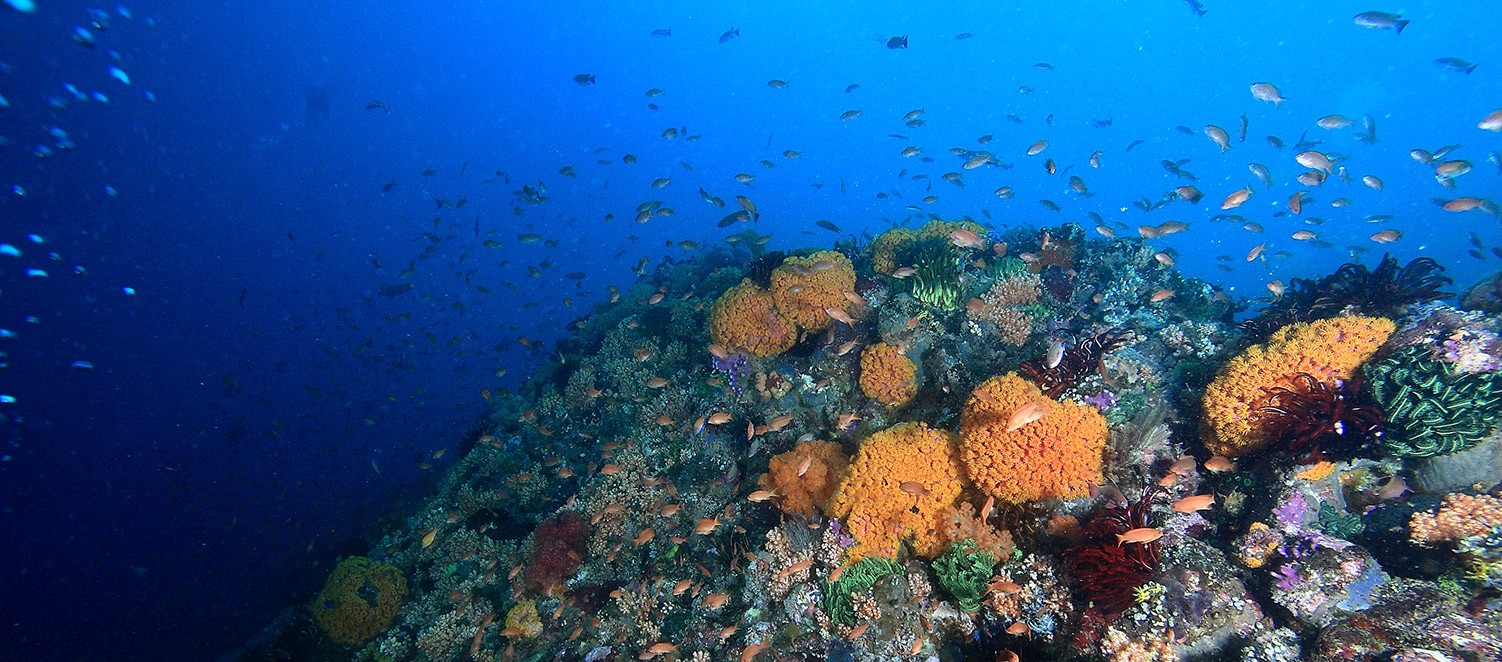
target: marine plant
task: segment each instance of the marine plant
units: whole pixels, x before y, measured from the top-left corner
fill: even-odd
[[[1502,372],[1476,373],[1461,373],[1451,364],[1433,359],[1423,347],[1409,347],[1394,353],[1389,357],[1366,366],[1366,386],[1374,401],[1382,407],[1387,417],[1382,446],[1388,454],[1403,457],[1426,457],[1450,454],[1471,448],[1487,437],[1502,421]]]
[[[896,407],[906,404],[916,396],[918,390],[916,365],[897,346],[882,342],[869,345],[860,355],[859,387],[868,397],[887,406]]]
[[[1257,316],[1241,324],[1243,329],[1259,335],[1289,324],[1333,317],[1343,313],[1355,313],[1374,316],[1393,316],[1408,305],[1445,298],[1453,295],[1440,289],[1454,282],[1443,274],[1444,267],[1431,258],[1419,257],[1400,267],[1396,258],[1385,254],[1374,270],[1357,263],[1344,263],[1335,272],[1318,280],[1294,278],[1284,293]]]
[[[989,379],[975,388],[962,411],[960,426],[960,454],[969,475],[981,491],[1002,502],[1018,504],[1048,499],[1073,498],[1087,495],[1091,484],[1100,484],[1107,429],[1104,417],[1094,407],[1049,399],[1033,383],[1012,372]]]
[[[1151,526],[1150,515],[1152,505],[1164,497],[1162,487],[1150,487],[1135,501],[1110,501],[1104,511],[1083,525],[1079,541],[1067,554],[1069,567],[1079,590],[1089,602],[1091,607],[1108,620],[1112,620],[1136,601],[1135,590],[1151,580],[1157,571],[1161,560],[1160,542],[1156,540],[1143,543],[1121,544],[1119,536],[1131,530]]]
[[[1373,405],[1358,401],[1346,382],[1337,379],[1333,384],[1319,380],[1308,373],[1302,372],[1295,377],[1295,387],[1277,386],[1269,389],[1266,403],[1255,412],[1263,428],[1263,435],[1281,445],[1282,449],[1304,462],[1317,462],[1327,456],[1337,459],[1348,459],[1375,445],[1382,434],[1383,411]]]
[[[853,594],[868,591],[881,579],[901,572],[901,566],[891,559],[876,557],[866,557],[846,567],[836,580],[825,584],[823,603],[824,610],[833,621],[852,627],[856,623]]]
[[[993,569],[998,560],[993,553],[979,548],[975,540],[967,539],[952,544],[934,560],[933,567],[940,584],[955,598],[963,611],[971,613],[979,610],[987,593],[987,587]]]
[[[1122,346],[1129,337],[1129,332],[1117,329],[1104,329],[1088,336],[1064,350],[1057,364],[1049,366],[1043,356],[1021,364],[1019,371],[1039,385],[1045,395],[1051,398],[1056,397],[1098,368],[1100,359],[1106,354]]]
[[[1324,384],[1351,380],[1360,366],[1370,359],[1394,331],[1395,323],[1384,318],[1352,316],[1289,325],[1275,332],[1263,343],[1248,348],[1225,365],[1204,391],[1202,425],[1205,444],[1214,453],[1232,457],[1258,452],[1276,439],[1268,432],[1277,432],[1263,424],[1259,410],[1270,403],[1270,395],[1276,389],[1299,389],[1303,373]]]
[[[877,432],[862,442],[825,510],[830,516],[842,518],[857,543],[847,551],[853,560],[869,556],[894,557],[901,540],[908,539],[917,555],[930,559],[941,552],[946,541],[942,536],[945,513],[957,503],[967,482],[953,433],[928,427],[922,423],[906,423]]]
[[[390,625],[408,591],[407,579],[400,569],[388,564],[379,564],[366,557],[351,557],[343,560],[335,568],[309,608],[313,619],[331,639],[341,644],[351,646],[358,645],[370,639]]]

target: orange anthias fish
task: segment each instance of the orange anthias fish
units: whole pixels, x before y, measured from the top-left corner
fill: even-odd
[[[1160,529],[1149,527],[1141,527],[1132,529],[1124,533],[1117,535],[1119,547],[1125,543],[1146,544],[1157,540],[1161,537],[1163,533]]]
[[[1173,503],[1171,507],[1175,512],[1184,513],[1186,514],[1208,509],[1213,506],[1215,499],[1214,494],[1203,494],[1183,498]]]
[[[1008,419],[1006,427],[1007,432],[1015,431],[1044,417],[1048,412],[1046,404],[1040,401],[1033,401],[1020,406]]]

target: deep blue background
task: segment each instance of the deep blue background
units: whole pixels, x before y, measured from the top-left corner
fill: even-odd
[[[1466,255],[1470,231],[1488,248],[1502,240],[1497,217],[1442,213],[1431,198],[1502,193],[1490,152],[1502,139],[1474,125],[1502,104],[1497,5],[1409,3],[1403,35],[1353,25],[1354,3],[1209,3],[1198,19],[1180,2],[914,3],[145,2],[114,8],[93,49],[72,38],[73,25],[87,25],[89,4],[43,0],[33,15],[0,6],[0,240],[25,252],[0,259],[0,629],[10,655],[46,659],[204,657],[230,650],[288,605],[307,599],[342,550],[379,517],[414,505],[482,406],[481,388],[511,388],[550,351],[547,340],[606,296],[642,257],[683,256],[685,238],[708,246],[743,228],[716,229],[732,209],[734,194],[750,196],[775,247],[827,245],[836,238],[813,222],[879,233],[912,203],[950,219],[989,211],[997,224],[1087,222],[1088,210],[1129,227],[1168,220],[1191,222],[1191,231],[1155,243],[1180,251],[1180,267],[1258,297],[1269,279],[1320,275],[1351,258],[1353,247],[1440,258],[1463,286],[1498,267]],[[1297,188],[1292,152],[1267,146],[1275,133],[1291,145],[1305,129],[1387,190],[1333,181],[1315,190],[1302,219],[1272,217]],[[1264,162],[1277,185],[1236,210],[1268,227],[1263,236],[1210,220],[1223,198],[1240,186],[1254,184],[1247,162]],[[1129,204],[1180,184],[1158,160],[1188,158],[1207,200],[1144,215]],[[1475,165],[1453,194],[1406,153],[1450,144]],[[1016,168],[965,171],[963,190],[938,177],[961,168],[948,148],[989,149]],[[1313,123],[1327,113],[1378,121],[1379,144]],[[1244,112],[1252,121],[1247,141],[1222,154],[1200,131],[1206,123],[1234,131]],[[1074,199],[1064,176],[1043,173],[1044,156],[1084,178],[1096,197]],[[542,181],[552,199],[514,214],[513,190]],[[677,215],[638,226],[633,209],[644,200],[663,200]],[[1290,101],[1277,108],[1251,98],[1249,86],[1275,82]],[[32,154],[59,127],[77,146],[43,159]],[[1481,65],[1467,77],[1432,60],[1455,55]],[[75,101],[63,85],[105,92],[109,103]],[[1307,226],[1334,244],[1330,249],[1287,238]],[[1405,238],[1382,248],[1366,238],[1387,226]],[[923,107],[928,125],[903,127],[902,114]],[[732,203],[718,210],[699,200],[700,186]],[[933,163],[899,156],[903,146],[921,146]],[[516,234],[535,231],[557,244],[519,243]],[[384,297],[381,285],[415,283],[412,292]],[[437,209],[435,198],[468,199],[464,209]],[[125,86],[107,73],[115,62],[133,79]],[[886,49],[891,35],[908,35],[910,48]],[[1242,258],[1267,242],[1267,263]],[[1008,184],[1016,198],[998,201],[990,192]],[[662,139],[675,126],[701,138]],[[1377,212],[1398,217],[1380,225],[1361,220]],[[1103,167],[1090,169],[1091,151],[1104,150]],[[1065,208],[1054,214],[1036,203],[1051,198]],[[741,35],[721,44],[717,36],[738,27]]]

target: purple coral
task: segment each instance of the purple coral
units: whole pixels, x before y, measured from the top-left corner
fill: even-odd
[[[1274,572],[1274,576],[1279,579],[1276,584],[1277,588],[1286,591],[1291,591],[1297,586],[1300,580],[1297,571],[1291,563],[1284,563]]]
[[[725,375],[732,390],[739,396],[743,395],[744,388],[742,381],[749,372],[749,362],[745,355],[737,353],[729,355],[723,359],[716,356],[711,356],[711,365],[717,371]]]
[[[1110,389],[1103,389],[1099,393],[1089,396],[1083,398],[1084,402],[1097,408],[1098,410],[1103,411],[1113,406],[1117,403],[1118,397]]]
[[[1301,492],[1295,491],[1288,500],[1274,509],[1273,513],[1281,527],[1289,531],[1296,530],[1302,526],[1305,516],[1309,509],[1309,505]]]

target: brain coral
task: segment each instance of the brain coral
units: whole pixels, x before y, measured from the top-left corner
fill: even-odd
[[[1205,443],[1212,452],[1227,456],[1245,455],[1264,448],[1271,440],[1263,431],[1255,412],[1267,403],[1270,389],[1280,387],[1296,390],[1298,374],[1306,373],[1320,381],[1349,380],[1357,369],[1369,359],[1394,331],[1394,322],[1383,318],[1351,316],[1289,325],[1273,333],[1264,344],[1252,346],[1226,364],[1207,389],[1203,399]]]
[[[797,331],[793,323],[777,311],[772,294],[756,286],[747,279],[721,295],[712,307],[710,315],[710,332],[714,342],[758,356],[773,356],[789,349],[796,343]]]
[[[840,477],[848,467],[849,459],[837,442],[812,440],[798,444],[791,450],[772,457],[767,472],[760,477],[759,486],[764,489],[775,490],[778,495],[777,504],[785,512],[810,517],[829,500]]]
[[[848,552],[852,561],[869,556],[893,558],[901,540],[910,537],[913,549],[918,555],[931,558],[943,551],[945,515],[956,505],[966,484],[953,433],[930,428],[922,423],[905,423],[873,434],[862,443],[826,509],[831,516],[842,517],[857,542]]]
[[[878,342],[867,347],[861,354],[859,384],[862,391],[870,398],[888,406],[901,406],[911,400],[918,392],[916,366],[913,361],[906,357],[899,347],[883,342]]]
[[[312,618],[332,640],[344,645],[358,645],[373,637],[391,624],[407,592],[407,580],[400,569],[392,565],[378,564],[366,557],[350,557],[340,562],[310,606]]]
[[[1013,372],[984,381],[972,393],[961,416],[960,452],[969,476],[982,491],[1003,502],[1020,503],[1046,499],[1080,497],[1088,494],[1089,484],[1102,482],[1101,467],[1107,431],[1106,421],[1095,408],[1069,402],[1061,403],[1045,397],[1036,385]],[[1008,422],[1017,409],[1034,402],[1044,415],[1034,421],[1008,432]]]
[[[771,289],[778,313],[808,331],[819,331],[828,327],[833,321],[826,309],[847,310],[850,304],[844,293],[855,291],[855,274],[853,266],[847,257],[836,251],[820,251],[805,257],[789,257],[773,271],[771,277]]]

